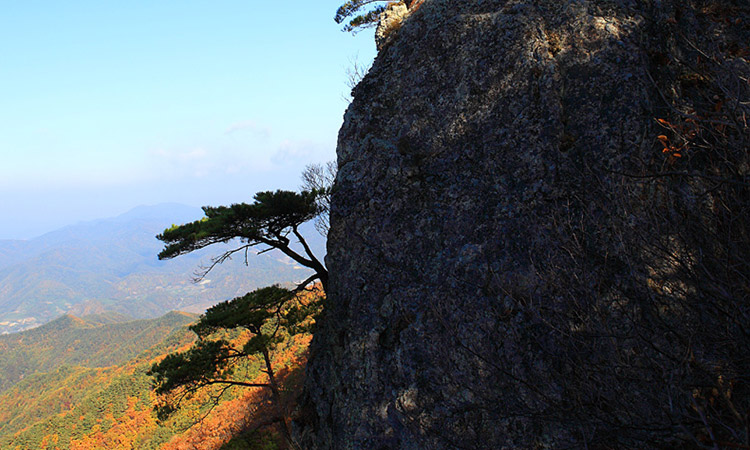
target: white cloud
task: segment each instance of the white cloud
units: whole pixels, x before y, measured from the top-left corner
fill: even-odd
[[[180,176],[203,177],[215,171],[219,161],[224,158],[219,157],[213,152],[201,147],[185,149],[157,149],[150,152],[152,159],[152,167],[161,173],[174,176]]]
[[[151,155],[154,159],[153,168],[160,172],[176,175],[202,177],[212,171],[212,167],[215,163],[210,156],[212,156],[206,149],[199,147],[188,149],[159,149],[151,151]]]
[[[274,164],[283,165],[305,163],[316,159],[316,157],[320,153],[320,146],[311,141],[306,140],[300,141],[284,140],[279,145],[277,151],[272,154],[270,159]]]
[[[227,135],[233,134],[237,132],[245,131],[250,132],[258,137],[265,139],[271,136],[271,130],[269,127],[260,125],[259,123],[254,120],[245,120],[243,121],[239,121],[232,124],[225,130],[224,134]]]
[[[216,144],[191,147],[163,148],[149,151],[150,161],[149,165],[156,176],[161,177],[165,176],[173,179],[178,178],[195,178],[218,177],[245,173],[249,174],[267,170],[270,166],[267,154],[257,148],[254,152],[245,146]]]

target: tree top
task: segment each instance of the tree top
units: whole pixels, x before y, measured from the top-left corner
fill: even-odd
[[[379,19],[380,14],[385,10],[387,1],[382,0],[350,0],[339,7],[334,18],[335,22],[340,24],[348,20],[343,29],[344,31],[355,33],[361,29],[371,27],[376,25]]]
[[[169,259],[217,243],[227,242],[238,237],[245,242],[253,244],[261,243],[274,246],[280,241],[287,241],[286,235],[301,224],[314,218],[318,213],[317,197],[322,193],[315,191],[306,191],[298,192],[278,190],[257,193],[252,204],[242,203],[216,207],[202,207],[206,216],[199,220],[179,226],[173,226],[156,237],[167,245],[159,254],[159,259]]]

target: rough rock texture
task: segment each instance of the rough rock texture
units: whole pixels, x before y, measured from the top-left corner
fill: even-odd
[[[382,50],[367,77],[359,84],[339,135],[337,180],[333,198],[327,262],[331,275],[328,309],[313,344],[304,403],[295,426],[300,443],[307,448],[367,449],[486,448],[630,448],[747,445],[750,301],[748,139],[749,18],[747,1],[596,0],[428,0],[403,23],[397,38]]]

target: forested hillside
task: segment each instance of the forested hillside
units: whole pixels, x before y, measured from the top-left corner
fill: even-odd
[[[6,373],[13,368],[10,361],[30,357],[25,373],[12,383],[6,382],[5,390],[0,395],[0,449],[90,449],[105,448],[128,449],[170,449],[193,448],[190,443],[200,442],[200,449],[250,448],[248,442],[261,442],[273,449],[276,439],[263,414],[269,404],[264,392],[245,388],[230,389],[219,399],[217,389],[206,389],[182,403],[181,407],[165,421],[159,423],[153,410],[157,400],[152,388],[152,378],[146,374],[151,365],[170,353],[188,348],[196,337],[185,326],[197,317],[183,313],[171,313],[158,319],[103,325],[99,325],[71,316],[66,316],[34,330],[3,337],[4,348],[0,354],[5,359],[0,374],[7,381]],[[280,367],[289,366],[280,373],[288,396],[293,396],[300,384],[308,335],[284,345],[275,358]],[[257,361],[248,360],[237,369],[238,378],[249,381],[262,378]],[[221,447],[233,439],[231,446]]]
[[[198,316],[186,313],[172,312],[160,318],[102,325],[96,322],[103,320],[104,316],[95,316],[93,322],[69,315],[63,316],[38,328],[15,334],[0,336],[0,392],[3,392],[29,375],[42,372],[48,372],[63,366],[82,366],[91,368],[104,367],[122,364],[162,342],[169,333],[194,321]]]

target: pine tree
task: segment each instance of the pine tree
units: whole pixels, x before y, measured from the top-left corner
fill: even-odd
[[[250,247],[262,246],[260,253],[274,249],[278,250],[299,264],[314,271],[313,275],[299,285],[303,287],[316,280],[320,281],[325,291],[327,287],[328,273],[325,267],[315,256],[299,230],[300,225],[317,217],[322,213],[319,203],[320,198],[329,194],[329,187],[298,192],[280,190],[256,193],[253,204],[242,203],[229,206],[203,207],[205,215],[203,219],[186,224],[169,228],[156,237],[167,245],[159,254],[159,259],[168,259],[206,247],[213,244],[239,240],[241,245],[216,257],[202,275],[208,273],[212,268],[228,259],[237,252],[246,252]],[[297,251],[291,247],[294,239],[301,245],[303,251]]]
[[[190,329],[200,338],[195,345],[185,352],[170,354],[160,362],[153,365],[148,374],[154,377],[155,392],[161,397],[161,402],[156,408],[159,419],[164,420],[179,407],[182,400],[192,397],[200,390],[212,386],[221,386],[216,401],[228,387],[236,386],[267,389],[277,413],[274,419],[288,444],[292,444],[287,415],[282,409],[282,389],[277,374],[278,368],[274,367],[272,353],[278,345],[296,335],[310,332],[316,316],[322,310],[322,295],[301,295],[296,291],[274,286],[255,290],[245,295],[216,305],[208,310]],[[240,376],[235,376],[235,371],[249,358],[259,357],[267,382],[247,381]],[[230,330],[246,330],[245,338],[229,340],[225,338]]]
[[[350,0],[339,7],[334,18],[336,23],[340,24],[348,20],[343,29],[344,31],[355,33],[362,29],[374,26],[377,24],[380,14],[385,10],[387,1],[379,0]]]

